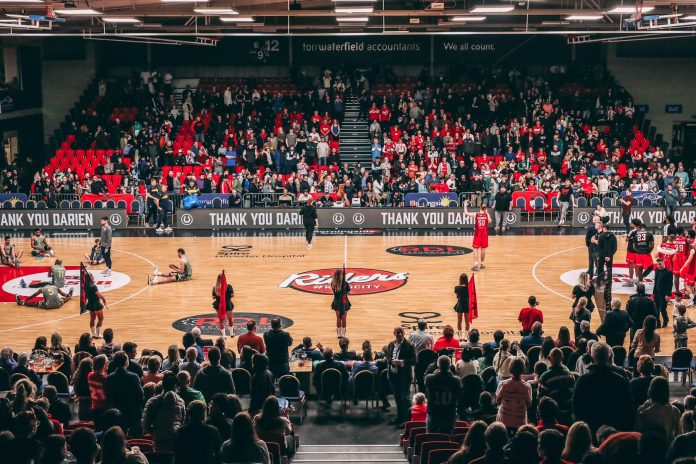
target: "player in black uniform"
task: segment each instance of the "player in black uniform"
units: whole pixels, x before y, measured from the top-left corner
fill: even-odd
[[[305,235],[307,243],[307,248],[311,248],[313,238],[314,230],[319,227],[317,212],[316,208],[313,204],[313,200],[309,199],[305,205],[300,209],[299,213],[302,218],[305,229]]]
[[[426,376],[425,381],[425,386],[426,396],[428,400],[427,410],[426,429],[427,433],[444,433],[449,434],[453,431],[457,415],[458,403],[462,387],[461,380],[450,371],[451,359],[447,356],[440,356],[437,361],[438,369],[435,373]]]
[[[333,274],[332,278],[331,287],[334,296],[331,307],[335,312],[336,316],[337,337],[340,339],[346,336],[347,313],[351,306],[348,296],[350,289],[350,285],[347,283],[343,269],[336,269]]]
[[[635,265],[635,235],[640,228],[641,221],[636,218],[631,221],[630,225],[631,229],[626,236],[627,247],[626,258],[626,262],[629,276],[627,281],[622,284],[623,287],[630,287],[634,285]]]
[[[634,235],[635,263],[635,270],[636,276],[639,282],[643,281],[644,277],[650,274],[653,268],[652,252],[654,248],[654,238],[652,233],[647,230],[645,224],[641,223],[640,227]]]

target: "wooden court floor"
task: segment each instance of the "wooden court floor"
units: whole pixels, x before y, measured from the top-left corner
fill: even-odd
[[[135,341],[141,349],[147,347],[165,351],[168,345],[181,342],[183,332],[171,326],[175,321],[184,320],[183,328],[212,321],[200,316],[213,313],[210,293],[217,274],[224,269],[235,290],[235,314],[239,315],[237,333],[243,333],[244,317],[256,317],[263,325],[274,314],[293,321],[289,330],[298,344],[307,335],[327,346],[337,347],[330,296],[311,292],[325,292],[328,284],[318,275],[306,275],[308,271],[341,267],[346,248],[349,269],[363,269],[357,273],[363,281],[354,285],[361,288],[351,296],[352,306],[348,318],[348,333],[353,349],[359,349],[362,341],[368,338],[378,348],[390,339],[393,326],[414,326],[416,318],[425,317],[433,334],[440,334],[443,324],[456,324],[453,288],[461,272],[471,275],[472,255],[426,257],[397,255],[385,252],[388,248],[407,245],[452,245],[470,247],[472,237],[330,236],[317,237],[313,249],[305,248],[303,237],[266,237],[196,238],[115,238],[113,247],[114,277],[99,282],[101,266],[91,266],[110,306],[105,315],[105,326],[115,329],[116,342]],[[475,272],[480,315],[473,325],[484,333],[484,340],[490,339],[492,331],[501,329],[518,339],[517,315],[531,293],[536,295],[545,314],[545,333],[555,338],[561,325],[570,326],[570,292],[577,274],[588,266],[583,236],[491,236],[485,271]],[[18,306],[13,301],[13,292],[28,292],[22,286],[46,271],[50,261],[25,257],[18,273],[4,266],[0,271],[3,291],[0,296],[0,346],[12,346],[17,352],[30,349],[36,337],[58,331],[71,346],[83,332],[88,331],[88,315],[80,315],[77,297],[58,310],[50,311]],[[176,261],[176,250],[183,247],[193,266],[193,281],[148,287],[145,276],[157,265],[163,270]],[[51,238],[53,246],[66,265],[76,267],[94,240],[89,238]],[[664,355],[673,351],[671,329],[661,329]],[[16,242],[28,253],[29,239],[20,239]],[[600,321],[596,312],[591,325],[597,327]],[[696,349],[696,336],[692,336],[689,345]],[[618,252],[618,263],[623,260],[625,249]],[[691,317],[696,319],[696,311],[689,309]],[[628,293],[617,295],[625,301]],[[68,273],[77,276],[76,269]]]

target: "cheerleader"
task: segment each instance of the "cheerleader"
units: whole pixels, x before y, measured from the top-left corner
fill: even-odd
[[[219,327],[223,337],[227,336],[225,328],[225,320],[229,328],[231,338],[234,337],[233,312],[234,306],[232,299],[234,297],[234,293],[232,285],[228,283],[226,285],[225,304],[224,308],[220,308],[220,297],[223,274],[218,274],[215,285],[212,290],[213,306],[217,312],[219,323]]]
[[[351,304],[348,298],[348,294],[350,293],[350,286],[345,279],[344,269],[338,269],[333,273],[331,286],[334,296],[331,307],[335,312],[336,316],[337,337],[340,339],[346,336],[347,313],[351,307]]]
[[[470,326],[468,315],[469,311],[469,301],[468,278],[467,273],[462,273],[459,278],[459,284],[454,288],[454,292],[457,298],[457,302],[454,307],[454,309],[457,314],[457,322],[458,338],[461,339],[465,338],[468,339],[468,334]],[[462,337],[462,319],[464,319],[465,325],[466,336]]]

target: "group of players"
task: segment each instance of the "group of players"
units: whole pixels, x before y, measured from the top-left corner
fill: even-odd
[[[18,248],[11,240],[10,236],[6,234],[2,247],[0,247],[0,262],[4,265],[16,268],[19,268],[24,251]],[[55,256],[55,252],[51,246],[47,238],[42,232],[40,228],[36,228],[31,238],[31,255],[38,259],[42,259]]]

